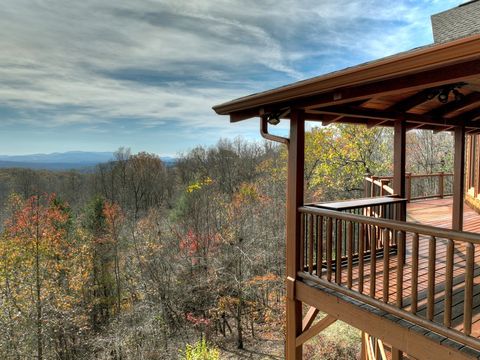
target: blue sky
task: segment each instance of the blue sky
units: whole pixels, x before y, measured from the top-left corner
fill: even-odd
[[[462,0],[385,1],[375,0],[180,0],[42,0],[4,0],[0,9],[0,112],[2,128],[0,132],[0,154],[20,154],[77,150],[92,151],[113,151],[122,146],[129,147],[134,151],[148,151],[163,155],[175,155],[199,145],[215,144],[220,137],[233,138],[237,136],[259,140],[257,121],[229,124],[228,118],[215,115],[211,109],[213,105],[244,95],[282,85],[406,50],[432,42],[430,15],[458,5]]]

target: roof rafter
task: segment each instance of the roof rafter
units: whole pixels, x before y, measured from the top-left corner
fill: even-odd
[[[333,115],[342,115],[352,117],[385,121],[404,120],[409,123],[448,127],[455,126],[459,126],[463,125],[469,128],[480,128],[480,122],[476,122],[463,118],[465,117],[452,119],[438,118],[427,115],[412,114],[404,112],[389,111],[363,108],[359,107],[340,106],[333,106],[322,108],[317,108],[316,111],[322,113]]]
[[[400,101],[400,102],[394,104],[386,110],[393,111],[400,111],[402,112],[407,111],[417,106],[430,100],[427,96],[433,92],[437,88],[428,88],[417,93]]]
[[[473,93],[466,95],[462,100],[450,102],[435,109],[431,110],[428,114],[433,116],[442,117],[449,114],[467,107],[480,102],[480,93],[474,91]]]

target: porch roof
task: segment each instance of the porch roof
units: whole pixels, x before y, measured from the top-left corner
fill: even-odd
[[[231,122],[241,121],[252,117],[278,115],[284,118],[289,118],[288,109],[293,107],[305,110],[306,120],[322,121],[324,125],[334,122],[365,124],[369,126],[393,126],[394,121],[398,119],[406,120],[407,128],[415,128],[439,130],[450,130],[458,126],[465,126],[467,132],[480,132],[480,63],[480,34],[445,43],[430,45],[324,75],[230,101],[213,107],[219,115],[229,115]],[[438,96],[442,93],[448,97],[441,102]]]

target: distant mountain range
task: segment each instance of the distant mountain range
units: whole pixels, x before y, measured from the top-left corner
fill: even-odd
[[[24,168],[37,169],[60,170],[66,170],[73,169],[86,170],[93,167],[98,164],[107,162],[113,160],[114,156],[113,152],[97,152],[71,151],[69,152],[45,154],[15,155],[0,155],[0,168]],[[172,157],[161,157],[162,161],[168,166],[175,164],[176,159]]]

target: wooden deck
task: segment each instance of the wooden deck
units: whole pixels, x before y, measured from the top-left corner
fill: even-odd
[[[407,220],[423,224],[450,229],[452,222],[452,198],[438,199],[419,201],[408,204],[407,209]],[[465,249],[460,246],[455,247],[454,264],[454,282],[452,320],[452,326],[461,331],[463,328],[464,297],[463,276],[457,277],[457,273],[462,273],[465,266]],[[437,241],[436,284],[435,321],[442,322],[443,314],[444,298],[445,260],[445,256],[441,255],[446,253],[446,241]],[[475,250],[474,280],[473,297],[473,313],[472,336],[480,338],[480,252],[477,244]],[[464,204],[464,223],[463,230],[476,233],[480,233],[480,215],[468,206]],[[419,264],[419,292],[426,291],[427,284],[428,250],[425,246],[420,248],[420,254],[421,260]],[[419,306],[419,314],[425,316],[425,297],[423,297],[421,306]],[[408,257],[409,242],[407,239],[407,270],[408,268]],[[396,266],[396,258],[391,265]],[[408,292],[403,294],[408,297]],[[395,286],[395,278],[392,285]]]
[[[452,198],[447,198],[443,199],[435,199],[418,201],[409,203],[407,207],[407,213],[408,221],[411,221],[433,226],[451,229],[452,219]],[[464,204],[464,226],[463,230],[471,232],[480,233],[480,215],[468,206]]]
[[[408,204],[407,211],[408,221],[418,222],[422,224],[451,229],[452,198],[419,201]],[[456,245],[454,254],[452,328],[463,331],[464,296],[465,247]],[[446,240],[437,238],[435,257],[435,300],[434,321],[440,323],[444,320],[445,272],[446,268]],[[397,255],[391,254],[389,261],[389,281],[384,281],[384,263],[383,259],[376,258],[376,265],[375,298],[382,301],[384,297],[384,285],[388,285],[388,303],[396,304],[397,300],[396,268],[398,268]],[[418,284],[418,315],[426,318],[429,256],[428,241],[426,237],[421,237],[419,243]],[[475,245],[475,254],[473,300],[473,313],[472,336],[480,338],[480,248]],[[406,243],[406,261],[404,268],[403,305],[406,310],[411,311],[412,255],[412,236],[407,236]],[[464,213],[464,231],[480,232],[480,215],[465,204]],[[363,293],[370,294],[370,280],[371,266],[370,261],[365,261],[364,268],[364,278]],[[358,264],[353,269],[353,289],[358,289],[359,269]],[[342,271],[342,284],[347,283],[347,271]]]
[[[322,235],[323,250],[315,250],[320,242],[314,238],[320,233],[311,231],[310,218],[306,218],[306,245],[311,249],[304,248],[306,272],[324,282],[330,282],[379,301],[404,310],[416,316],[452,330],[480,339],[480,245],[449,239],[439,235],[434,237],[408,230],[405,233],[405,263],[399,267],[400,256],[394,246],[388,251],[378,252],[373,262],[369,254],[365,256],[363,261],[343,259],[339,272],[335,253],[340,245],[335,245],[336,233],[331,227]],[[407,221],[447,229],[451,229],[452,198],[443,199],[425,200],[409,203],[407,209]],[[464,231],[480,233],[480,215],[466,205],[464,211]],[[314,266],[307,266],[319,258],[319,251],[327,256],[326,265],[329,261],[328,252],[332,250],[333,256],[330,270],[324,265],[321,274],[317,274]],[[346,237],[354,239],[351,245],[341,245],[347,247],[347,252],[355,252],[357,234],[354,229],[352,235]],[[453,266],[448,270],[448,242],[453,247]],[[452,279],[451,298],[447,294],[449,287],[447,278]],[[348,231],[344,221],[342,232],[352,232],[352,226]],[[317,216],[328,218],[327,213],[317,212]],[[450,339],[444,336],[440,342],[451,343]],[[467,246],[470,246],[471,259],[469,263]],[[415,246],[418,246],[418,256],[415,256]],[[471,322],[469,315],[464,315],[471,311]],[[333,231],[330,238],[326,234]],[[313,209],[310,214],[316,214]],[[330,216],[335,219],[336,214]],[[327,226],[325,221],[322,226]]]

